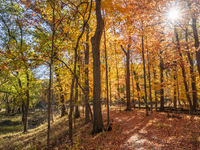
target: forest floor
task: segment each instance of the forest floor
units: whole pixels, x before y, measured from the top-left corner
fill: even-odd
[[[32,149],[35,147],[34,143],[38,141],[43,141],[43,147],[44,147],[46,140],[45,142],[46,137],[47,119],[47,111],[44,109],[36,109],[34,110],[29,110],[28,121],[28,129],[29,129],[27,133],[22,133],[23,129],[23,124],[22,126],[21,119],[22,115],[18,113],[12,114],[7,114],[3,111],[0,111],[0,150],[5,150],[20,149],[18,150],[25,149]],[[58,111],[54,111],[54,116],[57,116],[53,119],[56,120],[61,120],[62,119],[58,119],[60,115]],[[56,121],[56,123],[59,123],[59,122]],[[56,124],[55,123],[51,123],[54,124]]]
[[[97,149],[108,150],[143,150],[173,150],[171,149],[178,150],[190,150],[200,150],[200,118],[199,116],[184,114],[173,114],[176,116],[173,118],[168,118],[166,113],[158,112],[154,112],[147,117],[145,115],[145,110],[143,109],[139,110],[137,109],[129,112],[125,111],[119,111],[111,107],[110,112],[110,117],[113,121],[112,130],[108,132],[104,131],[100,133],[93,135],[91,134],[92,128],[92,122],[84,126],[84,117],[76,119],[75,128],[73,129],[74,149],[93,150]],[[46,144],[47,124],[45,123],[40,126],[36,128],[28,130],[28,133],[24,134],[22,132],[18,132],[10,134],[6,134],[0,135],[0,149],[44,149]],[[61,149],[68,150],[70,143],[68,137],[68,116],[61,118],[59,116],[54,119],[55,121],[51,123],[51,132],[50,141],[52,149],[58,150]],[[107,110],[103,109],[103,117],[104,125],[106,128],[106,111]]]
[[[144,109],[142,110],[134,110],[129,112],[125,111],[118,112],[114,109],[110,109],[110,119],[114,119],[113,120],[112,130],[108,132],[103,131],[100,133],[95,135],[91,135],[92,125],[91,123],[84,126],[78,127],[75,136],[75,143],[74,147],[85,150],[94,149],[111,150],[115,150],[119,149],[124,150],[148,150],[146,149],[153,150],[184,150],[200,150],[200,117],[193,115],[190,116],[186,114],[174,114],[175,118],[168,118],[166,113],[158,112],[154,112],[147,117]],[[67,136],[64,140],[63,144],[57,144],[58,149],[66,149],[68,138]],[[106,110],[103,110],[103,118],[106,118]],[[104,119],[104,125],[106,125],[106,119]]]

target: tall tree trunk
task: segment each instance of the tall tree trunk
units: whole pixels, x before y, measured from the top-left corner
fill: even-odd
[[[150,63],[149,58],[146,59],[148,59],[148,73],[149,87],[149,97],[151,105],[151,115],[153,112],[152,99],[151,85],[151,81],[150,70]],[[148,57],[149,53],[148,52],[148,46],[147,48],[147,57]],[[146,40],[146,47],[147,45],[147,38]]]
[[[130,60],[129,62],[130,56],[130,46],[128,43],[128,48],[126,52],[122,45],[121,46],[121,47],[124,52],[126,56],[126,91],[127,105],[126,111],[131,111],[130,95],[130,73],[129,64]]]
[[[72,120],[73,104],[73,98],[72,100],[73,96],[74,88],[74,84],[76,76],[76,65],[78,56],[77,55],[77,50],[79,46],[79,43],[84,33],[85,29],[85,28],[87,25],[87,23],[90,17],[90,13],[89,15],[86,21],[84,21],[84,23],[82,27],[82,31],[77,40],[76,45],[74,49],[75,54],[74,67],[73,77],[71,86],[70,101],[70,106],[69,121],[69,140],[71,141],[71,145],[73,148],[72,130]],[[92,0],[91,3],[90,12],[91,13],[92,4]],[[77,82],[78,84],[78,79]]]
[[[177,71],[175,67],[173,71],[174,73],[174,108],[176,111],[177,107],[177,102],[176,89],[176,81],[177,83],[176,78],[176,73]]]
[[[107,125],[109,125],[109,98],[108,87],[109,89],[108,84],[108,69],[107,54],[106,44],[106,40],[105,27],[104,29],[104,42],[105,54],[105,58],[106,72],[106,90],[107,104]],[[111,94],[111,91],[110,92]]]
[[[131,110],[130,95],[130,73],[129,64],[130,60],[129,62],[130,56],[130,46],[128,46],[127,55],[127,64],[126,62],[127,66],[126,65],[127,69],[127,75],[126,80],[127,78],[126,83],[127,87],[126,85],[127,100],[127,111],[130,111]]]
[[[155,102],[156,112],[157,110],[157,92],[155,87],[156,77],[156,71],[157,70],[153,69],[154,79],[154,92]]]
[[[133,97],[132,95],[133,99],[133,101],[132,99],[134,110],[135,108],[135,104],[134,91],[134,84],[133,71],[133,62],[131,60],[131,66],[132,64],[131,68],[132,80],[132,93]]]
[[[24,121],[25,119],[24,120],[25,116],[25,111],[24,106],[25,108],[24,99],[22,102],[22,123],[24,126]]]
[[[62,85],[60,85],[60,90],[61,96],[60,94],[61,102],[61,117],[65,116],[66,112],[65,108],[66,110],[65,106],[64,95],[62,87]],[[60,83],[59,82],[59,84],[60,84]]]
[[[85,59],[85,66],[86,64],[85,73],[85,124],[86,124],[90,121],[89,114],[89,101],[88,103],[89,97],[89,71],[88,67],[89,61],[89,24],[87,24],[86,27],[86,33],[87,31],[86,38],[86,44]]]
[[[51,107],[51,95],[52,79],[52,70],[53,60],[54,50],[55,30],[55,3],[56,2],[52,1],[50,2],[53,7],[51,8],[53,9],[52,16],[53,17],[52,20],[53,21],[52,26],[52,39],[51,52],[50,63],[49,68],[50,66],[49,82],[48,100],[48,123],[47,138],[47,146],[49,150],[50,148],[50,123]]]
[[[139,105],[139,110],[141,106],[141,105],[139,93],[140,92],[139,81],[138,75],[136,73],[134,69],[133,67],[133,73],[135,78],[137,90],[138,95],[137,93],[138,97]]]
[[[60,72],[59,74],[58,70],[59,72],[58,67],[55,66],[55,73],[57,80],[60,94],[59,97],[60,95],[61,109],[61,117],[65,116],[66,113],[65,108],[64,94],[63,89],[61,83],[60,76]]]
[[[191,100],[188,91],[189,93],[189,90],[186,79],[186,75],[184,66],[183,61],[182,53],[181,52],[180,45],[179,41],[178,34],[175,27],[174,28],[175,35],[176,37],[177,47],[179,55],[181,58],[181,64],[182,74],[184,82],[186,96],[190,106],[190,110],[193,111],[194,111],[193,108]]]
[[[164,111],[164,90],[163,81],[163,77],[164,65],[162,56],[160,56],[160,82],[161,86],[160,93],[160,111]],[[162,54],[162,52],[159,53]]]
[[[194,38],[195,42],[196,54],[197,65],[199,74],[200,77],[200,54],[199,45],[199,41],[197,29],[196,24],[196,19],[194,16],[192,19],[192,26]]]
[[[24,106],[25,108],[24,99],[22,99],[22,107],[21,105],[22,109],[22,124],[24,124],[25,113]],[[18,78],[18,83],[20,88],[22,89],[22,86],[20,78]],[[18,71],[17,73],[16,71],[18,77],[19,74]]]
[[[146,105],[146,116],[148,116],[148,109],[147,100],[147,96],[146,83],[146,72],[145,63],[144,50],[144,38],[143,40],[144,36],[142,34],[142,52],[143,66],[143,70],[144,84],[145,96],[145,100],[144,98]]]
[[[116,69],[117,75],[116,73],[117,77],[117,87],[118,101],[118,107],[120,105],[120,110],[121,112],[121,106],[120,102],[121,104],[121,101],[119,89],[119,79],[118,70],[117,63],[118,65],[118,60],[116,50],[116,41],[115,41],[114,45],[115,43],[114,47],[115,45],[115,55],[116,65]],[[114,29],[114,33],[115,35],[115,31]]]
[[[177,82],[177,86],[176,84],[177,88],[177,100],[180,107],[182,108],[182,106],[180,101],[180,97],[179,94],[180,96],[179,91],[179,84],[178,75],[176,71]]]
[[[69,140],[71,141],[71,145],[73,146],[72,131],[73,127],[72,124],[72,120],[73,106],[74,108],[73,103],[73,99],[74,85],[76,73],[76,59],[77,55],[76,57],[77,54],[75,52],[75,58],[74,69],[74,73],[71,86],[70,99],[70,106],[69,121]]]
[[[94,116],[93,129],[92,133],[97,133],[102,131],[102,129],[104,129],[102,120],[101,103],[101,99],[100,97],[101,93],[101,89],[100,64],[100,49],[99,51],[101,38],[103,32],[104,26],[104,22],[101,15],[101,0],[95,0],[96,2],[96,11],[97,27],[95,33],[95,34],[91,39],[93,54],[93,92],[93,108]]]
[[[196,111],[197,103],[197,96],[196,81],[196,77],[194,73],[194,66],[192,58],[189,51],[188,42],[188,36],[187,27],[186,29],[186,42],[187,46],[186,47],[188,51],[187,52],[188,59],[190,63],[190,72],[192,81],[191,82],[192,89],[193,93],[192,91],[193,99],[193,110]]]
[[[110,91],[109,95],[110,93],[110,107],[112,104],[112,95],[111,82],[111,67],[109,67],[109,73],[110,77],[109,80],[110,78],[109,83],[110,90],[108,91]]]
[[[26,111],[25,115],[24,126],[24,134],[28,129],[28,117],[29,103],[29,76],[28,69],[26,74],[27,80],[27,89],[26,93],[27,99],[25,111]]]
[[[80,113],[78,107],[78,93],[79,95],[78,91],[79,93],[78,86],[78,79],[80,76],[80,63],[78,66],[77,76],[78,76],[76,80],[75,91],[75,104],[76,102],[75,109],[75,113],[74,117],[77,118],[81,117],[80,116]]]

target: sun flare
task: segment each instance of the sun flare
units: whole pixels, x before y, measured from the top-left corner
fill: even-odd
[[[173,21],[179,18],[180,14],[178,10],[174,9],[171,9],[168,14],[168,18],[172,20]]]

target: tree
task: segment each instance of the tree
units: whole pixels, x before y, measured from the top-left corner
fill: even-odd
[[[126,94],[127,102],[127,106],[126,110],[129,111],[131,111],[130,95],[130,72],[129,67],[130,59],[129,61],[130,57],[130,46],[128,43],[128,47],[126,52],[122,45],[121,46],[121,47],[124,52],[126,56]]]
[[[91,39],[93,55],[93,93],[93,110],[94,114],[93,131],[91,132],[96,133],[101,132],[103,128],[102,116],[101,107],[101,96],[100,98],[101,92],[101,86],[100,67],[100,50],[99,50],[101,38],[103,32],[104,26],[104,22],[101,15],[101,0],[95,0],[96,2],[96,15],[97,25],[96,29],[95,34]]]
[[[89,114],[89,101],[88,103],[89,97],[89,66],[88,68],[89,62],[89,24],[87,24],[86,27],[86,33],[87,31],[86,36],[86,43],[85,58],[85,66],[86,64],[85,73],[85,124],[86,124],[90,121]]]
[[[148,111],[147,98],[147,93],[146,89],[147,91],[146,84],[146,72],[145,63],[144,50],[144,37],[142,34],[142,55],[143,65],[143,69],[144,83],[145,96],[145,100],[144,98],[146,105],[146,116],[148,116]]]

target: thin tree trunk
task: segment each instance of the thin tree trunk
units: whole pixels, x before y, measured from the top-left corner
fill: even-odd
[[[116,69],[117,75],[116,73],[117,77],[117,85],[118,99],[118,106],[120,106],[120,110],[121,112],[121,105],[120,105],[121,101],[119,89],[119,81],[118,68],[117,66],[118,62],[116,51],[116,42],[115,45],[115,55],[116,65]],[[115,33],[115,30],[114,31]]]
[[[160,111],[164,111],[164,89],[163,80],[164,82],[163,77],[164,65],[163,60],[161,55],[160,58],[160,82],[161,86],[160,93]],[[160,52],[161,54],[163,53],[161,52]]]
[[[197,96],[196,81],[196,77],[194,73],[194,66],[192,58],[189,51],[188,42],[188,38],[187,27],[186,29],[186,42],[187,46],[186,47],[188,51],[187,52],[188,59],[190,63],[190,72],[192,81],[191,82],[192,89],[193,93],[192,91],[193,99],[193,110],[196,111],[197,103]]]
[[[155,102],[156,112],[158,110],[157,107],[157,96],[156,92],[157,92],[155,87],[156,77],[156,71],[157,70],[153,69],[154,77],[154,92]]]
[[[78,107],[78,91],[79,93],[78,86],[78,79],[76,79],[75,92],[75,105],[76,103],[75,108],[75,112],[74,116],[75,118],[79,118],[80,117],[80,113]],[[79,78],[80,76],[80,65],[78,65],[78,74],[77,72]]]
[[[24,126],[24,133],[27,132],[28,128],[28,117],[29,103],[29,76],[28,69],[26,74],[27,80],[27,89],[26,94],[27,98],[26,107],[25,111],[26,111],[25,115]]]
[[[139,110],[141,106],[141,105],[139,93],[141,91],[139,85],[139,80],[138,76],[135,71],[133,67],[133,73],[135,78],[137,90],[138,95],[137,93],[138,97],[139,105]]]
[[[48,123],[47,138],[47,146],[49,150],[50,148],[50,117],[51,109],[50,111],[51,107],[51,95],[52,79],[52,68],[53,62],[54,46],[55,30],[55,2],[53,1],[49,2],[52,3],[53,7],[52,6],[53,12],[53,18],[52,22],[53,20],[52,31],[52,44],[51,49],[52,47],[51,52],[50,63],[49,68],[50,66],[49,82],[49,86],[48,101]]]
[[[177,98],[178,102],[180,107],[182,108],[182,106],[180,102],[179,93],[179,84],[178,75],[176,71],[177,82],[177,86],[176,84],[177,88],[177,95],[178,93]]]
[[[176,67],[173,71],[174,71],[174,108],[176,111],[177,107],[177,103],[176,90],[176,73],[175,75],[176,71]]]
[[[73,105],[73,101],[72,97],[73,99],[74,86],[75,78],[78,79],[76,75],[76,65],[78,56],[77,55],[77,50],[79,46],[79,43],[84,33],[85,29],[85,28],[87,25],[87,23],[90,17],[90,13],[87,19],[87,21],[84,21],[84,22],[83,26],[82,31],[77,40],[76,45],[74,49],[75,54],[74,67],[73,77],[71,86],[70,101],[70,106],[69,121],[69,140],[71,141],[71,145],[73,148],[72,130],[72,119]],[[92,4],[92,0],[91,3],[90,12],[91,13]],[[78,80],[75,81],[78,83]]]
[[[78,52],[75,52],[75,56],[74,69],[74,75],[72,81],[71,87],[70,98],[70,106],[69,121],[69,139],[71,143],[71,146],[73,146],[72,131],[73,128],[72,121],[73,105],[73,98],[74,86],[76,71],[76,63],[77,55],[76,57],[77,53]]]
[[[186,75],[184,66],[182,61],[183,61],[182,53],[181,52],[180,45],[179,41],[178,34],[175,27],[174,26],[174,30],[176,38],[177,46],[179,54],[181,58],[181,64],[182,74],[184,82],[186,96],[190,106],[190,110],[193,111],[194,111],[193,108],[191,100],[188,91],[189,93],[189,89],[186,81]]]
[[[24,126],[24,122],[25,118],[24,120],[25,116],[25,113],[24,106],[25,108],[24,104],[25,106],[24,101],[23,99],[22,104],[22,123]]]
[[[64,93],[63,92],[62,86],[60,85],[60,93],[61,93],[60,99],[61,98],[61,117],[65,116],[66,112],[65,110],[66,108],[65,108]],[[60,84],[60,83],[59,83]]]
[[[146,116],[148,116],[148,111],[147,100],[147,96],[146,83],[146,72],[145,63],[144,50],[144,38],[143,40],[144,36],[142,34],[142,52],[143,66],[143,72],[144,82],[145,96],[145,100],[144,98],[146,105]]]
[[[85,73],[85,124],[86,124],[90,121],[89,114],[89,101],[88,103],[89,97],[89,71],[88,67],[89,61],[89,24],[87,24],[86,27],[86,33],[87,31],[86,38],[86,44],[85,59],[85,66],[86,64]]]
[[[108,89],[108,69],[107,54],[106,44],[106,40],[105,27],[104,29],[104,42],[105,54],[105,58],[106,72],[106,89],[107,103],[107,127],[109,124],[109,97],[108,94],[109,96]],[[111,91],[110,92],[111,94]]]
[[[146,59],[148,59],[148,73],[149,87],[149,97],[151,105],[151,114],[153,114],[153,110],[152,101],[152,95],[151,86],[151,82],[150,69],[150,63],[149,58]],[[149,53],[148,52],[148,46],[147,48],[147,57],[148,57]],[[146,40],[146,47],[147,45],[147,38]]]
[[[59,97],[60,95],[61,109],[61,117],[65,116],[66,112],[65,110],[65,106],[64,95],[61,83],[60,76],[59,71],[58,73],[58,69],[55,65],[55,72],[58,84],[60,94]]]
[[[109,92],[110,96],[110,107],[112,104],[112,95],[111,82],[111,67],[109,67],[109,72],[110,78],[108,79],[110,79],[109,83],[110,89],[110,94]]]
[[[134,85],[133,72],[133,62],[131,60],[131,66],[132,64],[131,68],[132,78],[132,89],[133,101],[132,99],[134,110],[135,108],[135,104],[134,91]]]
[[[130,56],[130,46],[128,46],[127,55],[127,61],[126,66],[127,64],[126,68],[127,66],[127,75],[126,79],[128,80],[126,80],[127,84],[126,82],[127,88],[126,86],[127,100],[127,111],[130,111],[131,110],[130,95],[130,73],[129,64],[130,60],[129,62]]]
[[[24,125],[25,112],[24,107],[25,107],[24,100],[23,98],[22,101],[22,107],[21,105],[22,109],[22,124]],[[20,88],[22,89],[22,86],[20,78],[18,78],[18,83]],[[16,71],[18,77],[19,74],[18,71],[17,73]]]

